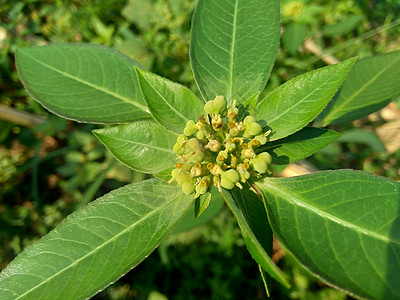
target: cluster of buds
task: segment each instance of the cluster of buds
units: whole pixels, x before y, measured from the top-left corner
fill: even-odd
[[[196,198],[208,192],[213,184],[218,188],[232,189],[236,186],[242,188],[242,183],[260,177],[264,174],[270,173],[269,166],[272,158],[268,152],[257,153],[256,149],[267,142],[268,132],[262,133],[262,127],[253,116],[246,116],[243,121],[237,121],[238,111],[235,100],[228,110],[227,103],[223,96],[218,96],[213,100],[208,101],[204,107],[205,115],[200,116],[198,123],[192,120],[188,121],[182,135],[179,136],[173,150],[178,157],[176,167],[172,172],[171,182],[175,181],[181,186],[184,193],[188,195],[194,193]]]

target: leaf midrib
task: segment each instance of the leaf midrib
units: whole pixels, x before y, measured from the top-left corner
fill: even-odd
[[[278,120],[284,115],[286,115],[290,113],[290,111],[294,110],[297,106],[301,104],[309,97],[318,91],[322,89],[321,87],[325,85],[329,82],[330,82],[332,78],[334,78],[336,74],[334,74],[328,78],[319,86],[315,89],[314,89],[309,93],[303,97],[300,101],[297,102],[293,105],[288,108],[278,115],[273,118],[274,119],[269,119],[268,121],[270,124],[277,120]],[[265,99],[265,101],[269,101],[266,99],[269,98],[268,95]],[[260,104],[261,106],[261,101]]]
[[[138,221],[130,225],[125,229],[115,235],[110,239],[101,244],[89,252],[72,263],[68,265],[43,281],[19,296],[15,300],[21,299],[21,298],[35,290],[52,279],[56,277],[60,274],[74,266],[81,261],[95,253],[99,250],[118,238],[120,236],[133,229],[138,225],[144,221],[149,218],[157,212],[163,209],[173,201],[176,199],[172,199],[171,201],[166,202],[158,208],[153,210]]]
[[[155,146],[154,145],[141,143],[137,141],[128,140],[121,138],[116,137],[114,136],[104,135],[100,133],[100,134],[104,136],[118,141],[122,141],[124,142],[133,144],[138,145],[145,147],[151,148],[157,150],[171,154],[173,154],[173,153],[172,149],[168,149]]]
[[[236,37],[237,17],[238,5],[238,0],[236,0],[235,3],[232,28],[232,39],[230,55],[229,77],[229,86],[228,101],[232,103],[233,86],[233,82],[234,62],[235,47]]]
[[[392,243],[400,246],[400,241],[395,240],[361,227],[344,220],[331,214],[321,210],[316,207],[306,203],[306,202],[300,200],[290,194],[279,188],[275,185],[270,184],[266,181],[262,184],[267,186],[271,189],[279,193],[286,201],[290,201],[298,206],[311,211],[316,214],[332,221],[345,227],[353,229],[358,232],[371,237],[378,239],[387,243]]]
[[[141,110],[147,113],[150,113],[147,107],[138,103],[133,101],[133,100],[128,98],[109,90],[97,85],[91,83],[85,80],[80,79],[79,77],[73,76],[69,74],[51,66],[47,64],[42,61],[35,58],[25,53],[24,55],[47,68],[62,75],[66,77],[74,80],[88,86],[121,100],[125,103],[135,106]]]
[[[142,78],[147,82],[156,93],[170,109],[173,112],[182,119],[186,121],[186,122],[190,120],[180,112],[172,105],[168,102],[166,98],[162,95],[160,93],[155,87],[146,77],[141,74]],[[154,109],[159,115],[160,113],[158,110]]]

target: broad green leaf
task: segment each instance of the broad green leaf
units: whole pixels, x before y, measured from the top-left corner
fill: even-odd
[[[338,93],[333,100],[316,120],[322,122],[323,126],[340,123],[349,122],[364,117],[373,112],[383,107],[400,95],[400,51],[372,57],[357,61],[342,86]]]
[[[185,196],[181,191],[180,187],[156,180],[150,180],[129,185],[113,191],[93,202],[69,216],[54,230],[25,250],[0,273],[0,299],[36,299],[47,300],[84,299],[92,296],[116,280],[138,264],[154,250],[160,242],[176,225],[178,221],[182,218],[193,201],[191,196]]]
[[[141,95],[137,80],[135,68],[139,64],[112,49],[96,45],[82,44],[65,44],[63,45],[51,45],[27,48],[18,48],[16,58],[16,62],[20,78],[28,92],[40,103],[51,112],[66,118],[82,122],[97,123],[122,123],[150,117],[146,104]]]
[[[296,77],[285,83],[267,95],[256,107],[255,116],[258,120],[265,120],[266,124],[272,131],[270,136],[271,140],[276,140],[287,136],[303,128],[315,118],[322,111],[341,85],[346,75],[355,61],[355,59],[350,59],[343,62],[333,65],[314,70]]]
[[[253,223],[253,219],[245,219],[250,216],[247,212],[242,210],[243,208],[238,206],[238,204],[232,197],[231,193],[223,189],[222,191],[222,195],[226,203],[234,215],[240,228],[247,247],[250,253],[256,262],[275,279],[288,288],[289,284],[286,280],[281,272],[273,262],[268,252],[270,247],[264,248],[268,241],[268,231],[270,230],[269,226],[265,228],[264,235],[257,236],[262,228],[258,227],[257,223]],[[254,201],[250,204],[253,212],[253,207]],[[252,196],[249,200],[255,200]],[[257,234],[253,232],[253,227]],[[263,207],[261,211],[265,211]],[[257,200],[261,203],[260,199]],[[261,240],[257,239],[261,238]]]
[[[280,240],[304,266],[316,275],[334,285],[358,296],[373,299],[400,299],[400,183],[359,171],[340,170],[320,172],[308,175],[288,178],[267,178],[258,186],[264,195],[270,223],[274,232]]]
[[[176,142],[177,136],[166,129],[154,121],[139,121],[129,124],[94,130],[93,132],[114,156],[122,163],[135,170],[146,173],[157,173],[173,166],[176,161],[176,154],[173,153],[172,148]]]
[[[239,104],[243,102],[255,93],[263,90],[267,81],[277,53],[279,41],[279,2],[275,0],[227,0],[213,1],[199,0],[193,19],[191,35],[190,58],[194,76],[201,93],[206,101],[212,99],[217,95],[224,95],[230,105],[235,98]]]
[[[224,201],[221,195],[216,188],[212,188],[211,193],[211,200],[209,205],[205,211],[198,217],[195,216],[195,203],[192,204],[184,218],[183,218],[174,231],[174,233],[178,233],[190,230],[205,224],[218,215],[224,206]]]
[[[333,131],[310,127],[306,127],[301,130],[282,139],[270,142],[258,148],[256,152],[262,152],[267,151],[272,155],[272,164],[287,164],[296,162],[309,156],[321,149],[340,137],[339,133]]]
[[[153,117],[162,125],[169,130],[181,134],[188,120],[192,120],[197,121],[200,116],[204,114],[204,104],[195,96],[193,92],[184,86],[157,75],[137,68],[137,72],[141,90],[144,98]]]
[[[232,189],[232,195],[246,220],[252,232],[269,257],[272,257],[273,234],[269,224],[267,215],[260,197],[246,186],[244,189]],[[268,296],[270,293],[270,280],[269,275],[264,272],[269,270],[264,268],[259,264],[261,276]],[[244,236],[247,233],[243,233]]]

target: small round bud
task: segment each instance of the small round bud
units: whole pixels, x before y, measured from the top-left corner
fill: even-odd
[[[187,195],[189,195],[195,192],[195,186],[193,182],[191,181],[185,181],[182,185],[182,191]]]
[[[259,135],[256,135],[254,138],[254,140],[256,140],[261,144],[259,145],[264,145],[267,141],[267,137],[263,134]]]
[[[266,152],[262,152],[264,153],[261,153],[254,158],[250,160],[250,163],[253,169],[258,172],[261,173],[265,173],[268,169],[268,165],[271,163],[272,159],[270,154]]]
[[[198,130],[196,126],[196,124],[193,120],[189,120],[186,124],[186,126],[184,130],[184,135],[189,136],[195,135]]]
[[[250,174],[247,170],[243,169],[245,168],[241,169],[238,168],[238,170],[240,177],[241,182],[245,183],[247,179],[248,180],[250,178]]]
[[[187,161],[190,163],[201,163],[203,160],[205,156],[205,150],[203,144],[196,138],[192,138],[187,141],[186,146]]]
[[[186,171],[182,170],[178,170],[178,171],[175,175],[175,179],[178,184],[181,185],[187,180],[189,175]]]
[[[252,123],[256,122],[256,118],[252,116],[246,116],[243,122],[246,126],[247,126]]]
[[[246,124],[246,128],[244,133],[243,136],[243,137],[247,137],[246,138],[258,135],[261,133],[262,133],[262,128],[260,124],[256,122],[252,122],[254,123],[250,123]]]
[[[213,101],[214,101],[214,106],[220,109],[224,109],[222,108],[226,107],[227,103],[224,97],[225,96],[216,96]]]
[[[217,113],[215,109],[214,108],[214,104],[213,100],[209,100],[211,101],[206,102],[204,106],[204,109],[206,113],[212,115],[212,114],[216,114]]]
[[[214,99],[209,101],[204,105],[204,109],[207,114],[211,115],[215,115],[219,114],[221,115],[225,115],[226,111],[226,104],[227,104],[225,99],[224,96],[216,96]]]
[[[184,153],[185,149],[186,143],[188,139],[185,135],[182,135],[178,136],[176,144],[173,147],[173,152],[178,155],[180,155]]]
[[[228,141],[228,142],[225,143],[226,150],[230,153],[234,151],[236,148],[236,144],[234,143],[232,143]]]
[[[236,170],[232,169],[230,169],[221,175],[221,186],[225,188],[226,189],[232,189],[239,180],[240,178],[239,174]]]

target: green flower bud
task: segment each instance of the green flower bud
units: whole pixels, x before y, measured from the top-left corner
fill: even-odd
[[[250,137],[258,135],[261,133],[262,133],[262,128],[260,124],[256,122],[254,122],[246,124],[246,128],[244,133],[243,136],[247,138]]]
[[[214,115],[221,114],[219,115],[224,115],[226,112],[226,103],[227,105],[225,98],[222,96],[216,96],[214,100],[207,101],[204,107],[204,109],[207,114]]]
[[[256,122],[256,118],[252,116],[246,116],[243,122],[243,123],[247,126],[252,123],[255,123]]]
[[[185,181],[182,185],[182,191],[187,195],[189,195],[195,192],[195,186],[193,182],[191,181]]]
[[[261,173],[266,173],[268,169],[268,165],[271,163],[272,159],[270,154],[266,152],[262,152],[254,158],[250,160],[250,163],[253,169],[258,172]]]
[[[214,106],[221,110],[222,109],[225,107],[226,107],[227,103],[224,97],[225,96],[216,96],[213,101],[214,101]]]
[[[184,154],[185,150],[186,143],[188,139],[185,135],[181,135],[179,136],[178,136],[176,144],[173,147],[173,152],[178,155]]]
[[[203,130],[199,130],[196,135],[197,139],[202,140],[204,140],[206,137],[205,131]]]
[[[228,141],[225,144],[225,146],[226,150],[230,153],[234,151],[236,148],[236,144],[232,142]]]
[[[198,130],[196,126],[196,124],[193,120],[189,120],[186,124],[186,126],[184,130],[184,135],[189,136],[195,135]]]
[[[175,179],[178,184],[181,185],[186,181],[191,178],[188,172],[187,172],[183,170],[178,170],[178,171],[175,176]]]
[[[187,162],[192,163],[201,163],[203,160],[205,156],[205,150],[203,144],[196,138],[191,138],[193,139],[189,139],[186,143],[186,150],[185,154],[187,154]]]
[[[263,134],[259,135],[257,135],[253,138],[256,140],[261,144],[259,145],[264,145],[267,141],[267,137]]]
[[[211,115],[213,114],[217,114],[216,110],[214,108],[214,104],[213,100],[211,100],[205,103],[207,104],[204,105],[204,109],[206,113]]]
[[[245,183],[247,179],[248,180],[250,178],[250,174],[245,167],[244,164],[240,164],[237,166],[237,170],[240,176],[240,178],[241,182]]]
[[[240,178],[239,174],[236,170],[232,169],[229,169],[229,170],[223,173],[221,177],[221,186],[225,188],[226,189],[232,189],[239,180]]]

